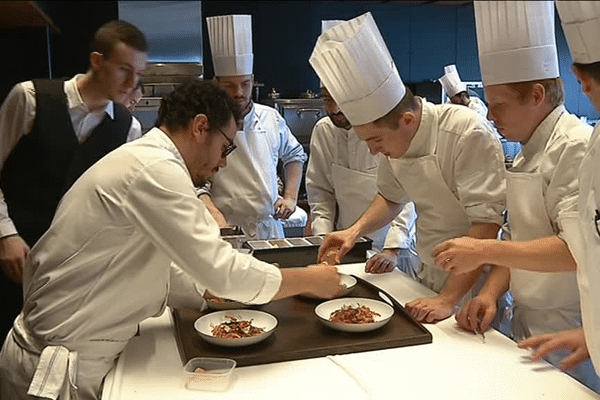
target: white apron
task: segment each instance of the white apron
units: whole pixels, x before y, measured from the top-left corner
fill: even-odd
[[[277,173],[272,156],[273,150],[269,148],[270,144],[266,138],[266,133],[259,126],[246,128],[247,130],[237,132],[235,140],[238,149],[229,155],[227,167],[220,170],[214,179],[218,183],[213,185],[211,189],[211,199],[223,214],[229,224],[240,226],[249,239],[261,239],[284,238],[283,223],[273,217],[275,212],[274,205],[278,197],[277,180]],[[250,138],[253,134],[257,138]]]
[[[372,202],[378,193],[376,176],[364,172],[353,170],[334,164],[332,166],[332,179],[337,201],[339,206],[338,217],[336,227],[337,230],[346,229],[356,222]],[[368,235],[373,241],[372,248],[378,251],[382,250],[390,224]]]
[[[404,172],[400,174],[396,174],[396,178],[414,203],[418,217],[416,224],[417,228],[417,239],[416,248],[422,262],[419,278],[424,285],[439,293],[449,275],[435,265],[432,253],[435,246],[445,240],[466,235],[471,227],[468,216],[455,194],[448,188],[439,168],[436,155],[428,155],[420,158],[402,158],[394,160],[394,164],[402,166],[398,169]]]
[[[518,341],[531,336],[571,329],[580,325],[580,318],[579,295],[575,272],[545,273],[511,269],[510,289],[515,301],[513,327],[515,339]],[[507,172],[507,207],[509,211],[508,216],[512,240],[519,241],[531,240],[556,235],[546,211],[543,190],[543,180],[541,174],[537,173]],[[567,236],[571,233],[571,229],[564,231]]]

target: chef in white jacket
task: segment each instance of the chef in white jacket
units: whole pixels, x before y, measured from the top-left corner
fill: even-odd
[[[579,174],[580,189],[579,196],[579,226],[574,227],[582,233],[582,239],[570,246],[577,263],[577,278],[580,295],[583,327],[550,334],[545,334],[532,337],[520,343],[519,347],[536,349],[530,358],[537,360],[559,349],[567,350],[572,353],[563,359],[560,366],[567,370],[578,364],[591,358],[596,371],[600,371],[600,309],[600,236],[600,199],[598,193],[600,186],[600,149],[599,128],[596,124],[580,167]],[[600,3],[592,1],[557,1],[556,5],[573,61],[572,69],[581,85],[582,90],[593,104],[600,113],[600,48],[598,40],[600,33]],[[546,266],[553,266],[550,262]]]
[[[372,154],[383,153],[377,172],[378,194],[370,206],[354,224],[345,230],[328,234],[320,250],[320,256],[338,247],[337,263],[353,245],[357,238],[377,230],[393,220],[407,201],[414,201],[417,214],[417,250],[422,262],[418,279],[440,294],[430,299],[418,299],[407,304],[407,308],[418,320],[431,322],[447,318],[478,278],[480,270],[468,276],[450,277],[434,264],[432,252],[435,245],[449,238],[467,235],[484,238],[495,238],[503,217],[505,185],[502,150],[488,123],[474,112],[464,107],[451,104],[435,105],[413,95],[404,85],[371,14],[367,13],[349,21],[343,22],[321,34],[310,58],[311,65],[354,129],[359,138],[366,142]]]
[[[575,271],[548,273],[545,261],[527,255],[532,251],[564,261],[566,266],[573,266],[571,251],[581,240],[577,227],[579,183],[578,173],[592,129],[565,109],[563,83],[559,76],[558,59],[555,41],[553,1],[525,2],[475,2],[475,12],[480,61],[484,87],[490,110],[489,115],[502,135],[523,145],[507,175],[507,201],[509,241],[476,241],[470,238],[451,241],[438,247],[437,263],[447,269],[467,267],[461,258],[463,254],[478,255],[480,265],[486,263],[494,266],[478,296],[467,303],[457,315],[457,322],[468,330],[486,330],[495,313],[497,298],[510,288],[514,300],[513,335],[517,342],[532,336],[581,326],[581,311]],[[568,372],[588,383],[596,378],[590,363]],[[565,356],[560,353],[549,360],[554,363]]]
[[[284,238],[282,219],[288,219],[296,209],[297,200],[303,169],[307,156],[301,145],[293,135],[282,116],[273,108],[255,103],[251,100],[253,81],[252,24],[250,15],[225,15],[206,18],[215,74],[214,83],[229,94],[234,99],[242,117],[235,141],[238,150],[228,159],[228,166],[212,179],[210,185],[199,191],[201,200],[205,203],[220,226],[239,225],[249,239]],[[283,196],[279,196],[277,166],[280,159],[284,169],[284,185]]]
[[[444,67],[444,75],[438,79],[448,97],[450,102],[454,104],[466,106],[476,112],[483,117],[487,118],[488,109],[484,102],[476,96],[470,96],[467,90],[466,85],[461,79],[457,70],[456,65],[452,64]]]
[[[376,174],[380,156],[371,154],[367,145],[357,137],[351,125],[325,87],[321,84],[322,98],[328,115],[316,122],[311,135],[310,152],[306,174],[306,188],[311,214],[311,234],[319,235],[346,228],[352,225],[368,207],[377,193]],[[378,253],[369,258],[366,264],[366,271],[374,273],[390,272],[397,267],[414,278],[420,267],[420,261],[415,249],[416,215],[413,202],[409,202],[391,223],[368,235],[373,240],[372,249]],[[322,32],[343,21],[337,20],[323,20]]]
[[[36,398],[68,400],[99,400],[104,378],[142,320],[162,313],[168,300],[178,298],[199,308],[204,306],[202,295],[206,289],[219,296],[255,304],[310,291],[321,297],[330,297],[338,293],[341,287],[335,266],[320,265],[282,270],[233,249],[230,244],[220,239],[218,226],[196,195],[195,188],[226,165],[226,157],[235,148],[232,144],[236,131],[235,108],[228,95],[211,84],[192,79],[180,85],[161,102],[157,126],[141,138],[118,148],[93,165],[63,197],[51,226],[32,249],[24,268],[24,307],[7,337],[0,355],[0,399],[21,400]],[[191,297],[170,296],[170,291],[186,288]],[[171,261],[177,264],[179,270],[172,273]],[[187,283],[177,280],[187,276]]]

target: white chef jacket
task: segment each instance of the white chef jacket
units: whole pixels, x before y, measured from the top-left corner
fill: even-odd
[[[403,188],[398,181],[406,172],[400,164],[409,161],[435,157],[443,182],[464,209],[468,220],[462,222],[465,227],[475,222],[502,224],[502,213],[505,207],[505,184],[503,156],[500,144],[485,120],[467,107],[450,104],[436,105],[421,99],[422,107],[421,122],[406,153],[398,159],[382,157],[378,171],[378,190],[386,199],[398,203],[403,203],[409,200],[408,193],[411,188]],[[435,204],[439,193],[436,188],[421,180],[414,179],[413,185],[421,185],[421,190],[431,191],[429,202],[434,204],[421,204],[417,199],[413,198],[417,212],[417,250],[423,263],[421,276],[429,269],[438,269],[437,276],[441,273],[433,259],[433,248],[442,241],[453,237],[444,233],[445,228],[432,233],[423,231],[423,225],[444,227],[444,204]],[[424,221],[427,217],[420,212],[420,208],[426,206],[438,210],[440,220],[432,221]]]
[[[162,311],[169,291],[169,267],[171,260],[196,282],[216,295],[254,304],[268,302],[276,295],[281,282],[281,274],[278,268],[235,250],[221,238],[218,226],[203,204],[196,196],[194,186],[184,161],[170,138],[161,130],[154,128],[142,138],[122,146],[110,153],[85,172],[63,197],[52,225],[32,249],[24,270],[24,308],[17,321],[22,320],[24,328],[8,338],[24,335],[34,343],[33,349],[27,349],[34,359],[23,366],[31,376],[36,365],[35,352],[46,346],[63,346],[71,352],[78,351],[78,358],[113,360],[136,332],[139,322]],[[14,360],[0,359],[0,367],[10,365]],[[86,370],[80,369],[77,376],[85,380]]]
[[[21,138],[31,132],[36,114],[36,94],[34,85],[32,81],[25,81],[14,86],[0,108],[0,173],[9,156]],[[104,118],[105,114],[114,120],[114,103],[110,100],[104,108],[90,112],[88,107],[82,98],[76,86],[76,80],[81,79],[84,75],[78,74],[71,79],[64,82],[64,89],[67,99],[70,118],[76,135],[80,143],[84,142]],[[17,230],[9,216],[6,203],[1,188],[0,191],[0,237],[16,234]],[[142,135],[141,123],[133,116],[132,121],[127,137],[128,142],[138,138]]]
[[[367,143],[359,139],[353,129],[348,130],[336,127],[328,116],[317,121],[311,135],[310,154],[306,174],[306,187],[311,213],[311,226],[313,234],[323,234],[347,227],[334,226],[336,215],[336,193],[332,171],[334,165],[371,175],[375,183],[380,156],[371,154],[368,147]],[[409,211],[401,213],[388,225],[389,229],[385,237],[383,248],[411,248],[415,239],[416,228],[415,224],[416,216],[412,203]],[[377,193],[372,193],[374,198]]]
[[[280,159],[284,166],[291,162],[306,162],[307,156],[301,145],[293,135],[282,116],[274,108],[254,103],[252,109],[243,119],[243,131],[238,131],[234,141],[238,148],[227,157],[227,166],[223,168],[212,178],[210,186],[206,186],[197,193],[209,193],[214,204],[221,212],[229,224],[240,226],[249,238],[260,239],[280,238],[284,237],[282,222],[273,218],[275,213],[274,205],[278,198],[277,164]]]
[[[573,227],[582,234],[580,245],[569,243],[569,247],[573,251],[578,265],[577,276],[580,295],[583,327],[589,352],[596,371],[600,371],[600,213],[600,125],[596,124],[579,170],[580,193],[578,206],[579,210],[580,224]]]

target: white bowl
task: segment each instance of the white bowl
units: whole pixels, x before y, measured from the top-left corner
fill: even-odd
[[[345,332],[362,332],[371,331],[379,328],[388,323],[394,313],[394,308],[383,302],[377,300],[365,298],[340,298],[320,303],[315,309],[315,313],[323,324],[333,329]],[[342,308],[342,306],[350,306],[357,307],[363,304],[376,313],[380,314],[380,316],[374,316],[374,322],[363,324],[339,323],[330,321],[330,317],[332,313]]]
[[[356,286],[357,282],[356,278],[350,275],[340,273],[340,282],[345,288],[337,297],[347,296],[354,288]],[[323,299],[310,293],[306,293],[301,296],[313,299]]]
[[[262,311],[247,309],[237,309],[235,310],[217,311],[205,315],[197,319],[194,324],[194,328],[203,339],[210,343],[227,347],[236,347],[245,346],[257,343],[266,339],[273,333],[277,323],[277,319],[272,315]],[[252,320],[252,325],[258,328],[263,328],[264,332],[256,336],[236,339],[226,339],[213,336],[212,332],[212,328],[224,322],[230,321],[225,316],[231,316],[241,320]]]

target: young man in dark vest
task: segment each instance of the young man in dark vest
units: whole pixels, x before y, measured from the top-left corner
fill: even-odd
[[[49,227],[58,204],[63,195],[85,170],[107,153],[124,143],[142,136],[140,123],[120,104],[137,84],[146,67],[147,45],[144,34],[134,26],[124,21],[110,21],[96,31],[93,50],[90,54],[90,66],[86,74],[79,74],[67,81],[60,79],[37,79],[16,84],[0,108],[0,268],[0,288],[4,294],[3,310],[0,314],[0,333],[2,340],[20,310],[22,301],[21,284],[23,263],[30,249]]]

